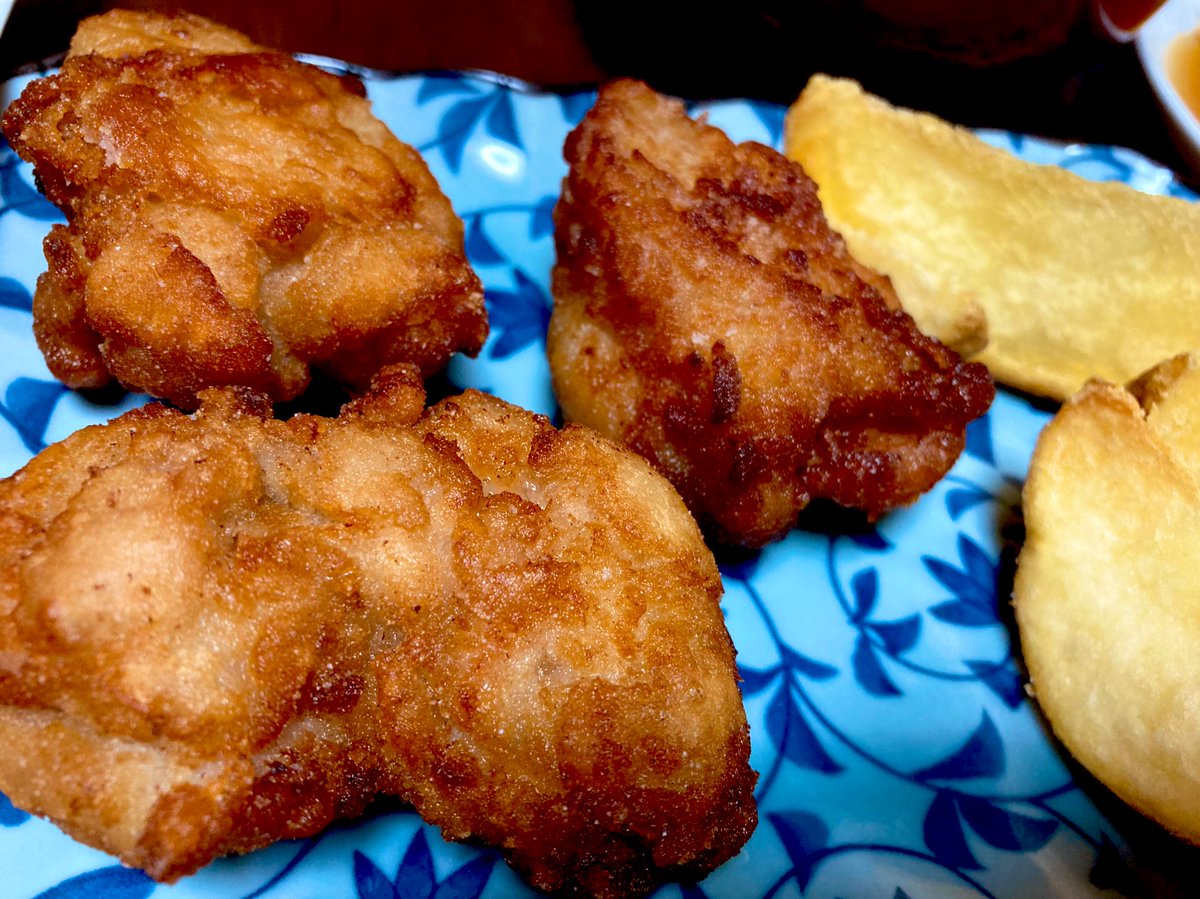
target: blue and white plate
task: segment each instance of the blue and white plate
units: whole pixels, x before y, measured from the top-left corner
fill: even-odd
[[[987,417],[971,426],[966,452],[947,477],[915,506],[889,515],[868,533],[818,533],[799,530],[760,553],[726,566],[724,610],[737,648],[752,736],[761,824],[742,853],[698,885],[664,887],[663,896],[738,897],[1075,896],[1111,889],[1160,892],[1174,885],[1162,859],[1182,848],[1155,831],[1143,838],[1126,828],[1124,808],[1072,769],[1025,695],[1008,608],[1007,577],[1020,533],[1019,493],[1036,435],[1049,415],[1002,391]],[[565,169],[560,152],[565,136],[591,104],[593,94],[554,95],[484,74],[387,75],[361,71],[379,116],[424,155],[466,224],[467,251],[485,284],[493,333],[478,360],[454,359],[449,376],[457,386],[482,388],[538,412],[555,413],[542,342],[551,304],[547,286],[553,257],[551,213]],[[173,887],[161,887],[0,799],[0,892],[9,897],[354,897],[358,899],[521,896],[530,892],[492,850],[448,844],[410,811],[391,811],[332,828],[314,839],[282,843],[245,857],[221,860]],[[30,169],[0,143],[0,475],[11,473],[41,448],[86,424],[103,421],[142,401],[140,396],[101,406],[62,388],[48,373],[31,335],[30,294],[43,262],[39,240],[59,215],[34,189]],[[1187,194],[1170,173],[1125,150],[1052,144],[1014,134],[989,132],[984,137],[1026,159],[1066,166],[1089,178],[1118,180],[1154,193]],[[780,144],[783,108],[759,102],[730,101],[693,105],[736,138]],[[0,108],[16,97],[27,77],[0,86]]]

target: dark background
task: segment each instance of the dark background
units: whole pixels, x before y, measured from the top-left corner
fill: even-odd
[[[198,12],[243,31],[259,42],[289,51],[316,53],[382,69],[480,68],[496,70],[546,86],[586,85],[617,74],[639,76],[664,91],[693,98],[745,96],[790,103],[813,71],[857,77],[868,89],[902,105],[928,110],[965,126],[1001,128],[1060,139],[1128,146],[1179,171],[1184,168],[1130,44],[1113,40],[1097,23],[1096,2],[1135,7],[1153,5],[1153,0],[807,0],[721,4],[717,15],[696,3],[619,0],[470,0],[257,3],[246,0],[125,0],[18,0],[0,43],[0,75],[64,50],[79,18],[116,6]],[[1114,17],[1135,20],[1144,9],[1117,10]]]

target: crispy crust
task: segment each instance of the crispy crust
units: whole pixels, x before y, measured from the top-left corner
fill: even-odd
[[[808,501],[822,496],[875,515],[912,501],[941,477],[963,448],[965,424],[985,411],[994,393],[987,371],[919,333],[911,319],[898,309],[888,280],[855,262],[822,214],[814,186],[799,167],[761,144],[734,145],[719,130],[688,118],[682,106],[635,82],[621,81],[603,87],[596,105],[567,141],[565,155],[571,167],[556,214],[557,260],[548,350],[556,391],[566,414],[641,452],[672,480],[700,522],[720,539],[756,547],[785,534]]]
[[[70,436],[0,484],[0,787],[15,802],[162,880],[175,880],[220,855],[318,831],[336,818],[357,813],[377,793],[399,796],[455,840],[474,836],[499,847],[538,888],[614,896],[647,891],[666,878],[698,878],[737,852],[756,824],[748,734],[714,560],[676,493],[640,459],[576,425],[557,432],[545,419],[476,392],[449,399],[422,414],[423,395],[416,369],[387,370],[373,393],[348,405],[337,419],[270,420],[266,399],[232,389],[207,391],[194,417],[156,405]]]
[[[859,258],[891,276],[903,305],[924,330],[988,366],[998,382],[1059,400],[1069,399],[1092,376],[1120,385],[1169,356],[1200,346],[1200,320],[1193,314],[1200,300],[1200,206],[1183,198],[1151,195],[1116,181],[1090,181],[1065,168],[1029,162],[985,142],[969,130],[925,113],[895,107],[848,79],[814,75],[787,114],[784,141],[787,155],[801,163],[818,184],[825,211]]]
[[[456,351],[477,352],[487,334],[481,284],[464,258],[462,226],[422,160],[373,117],[359,85],[268,50],[199,17],[113,12],[83,22],[60,73],[31,83],[5,114],[2,130],[20,156],[31,162],[47,197],[66,213],[69,225],[54,227],[44,243],[49,270],[40,278],[34,300],[35,333],[52,372],[71,387],[98,387],[112,379],[194,409],[198,392],[210,385],[247,385],[280,401],[302,392],[315,366],[361,390],[386,363],[411,362],[430,375]]]
[[[1200,639],[1200,571],[1195,537],[1200,528],[1200,370],[1193,354],[1161,362],[1127,389],[1093,379],[1062,407],[1038,438],[1023,495],[1026,536],[1018,561],[1013,597],[1021,647],[1033,694],[1059,738],[1081,764],[1123,800],[1190,842],[1200,843],[1200,706],[1195,700],[1200,667],[1194,648]]]

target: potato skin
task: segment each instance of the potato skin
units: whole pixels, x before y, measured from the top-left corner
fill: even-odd
[[[857,263],[825,220],[813,185],[801,168],[766,147],[751,143],[734,146],[718,129],[689,119],[680,105],[631,80],[605,85],[594,108],[568,139],[564,154],[571,167],[555,214],[557,250],[548,351],[555,389],[567,418],[587,424],[649,458],[675,485],[704,528],[718,540],[758,547],[784,535],[810,500],[821,496],[875,516],[913,501],[941,477],[962,450],[966,423],[986,411],[994,392],[985,368],[963,363],[953,351],[921,333],[897,304],[887,279]]]
[[[83,21],[60,72],[31,83],[4,115],[3,132],[16,151],[32,164],[47,197],[67,214],[68,226],[54,226],[44,244],[49,269],[40,277],[34,299],[34,332],[53,374],[72,388],[99,387],[112,380],[192,409],[205,386],[244,385],[283,401],[303,391],[315,367],[361,391],[383,365],[408,361],[431,375],[456,351],[478,352],[487,332],[482,286],[465,259],[462,226],[418,153],[395,138],[371,113],[360,84],[295,61],[199,17],[115,11]]]

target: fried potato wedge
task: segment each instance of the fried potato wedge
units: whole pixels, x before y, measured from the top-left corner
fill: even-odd
[[[1001,383],[1062,400],[1072,395],[1091,376],[1123,384],[1161,360],[1200,345],[1200,207],[1180,199],[1147,196],[1121,184],[1090,182],[1062,169],[1024,162],[933,116],[894,108],[851,81],[815,76],[788,113],[784,149],[815,179],[826,215],[859,260],[889,275],[904,307],[924,331],[987,364]]]
[[[1195,357],[1182,356],[1161,365],[1126,390],[1094,380],[1063,407],[1038,440],[1024,494],[1027,535],[1018,563],[1014,595],[1021,642],[1035,696],[1063,744],[1095,775],[1125,801],[1187,839],[1200,843],[1200,654],[1200,550],[1195,539],[1200,530],[1200,368]]]

